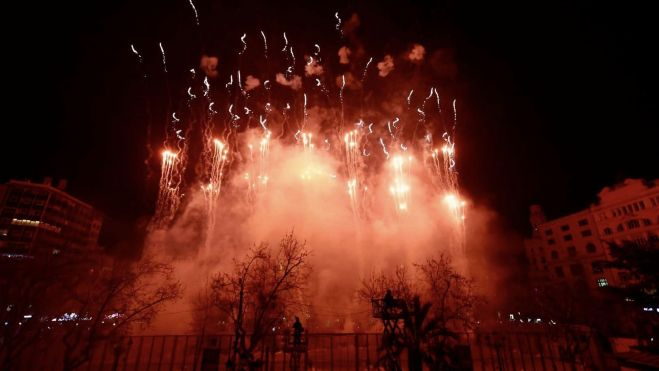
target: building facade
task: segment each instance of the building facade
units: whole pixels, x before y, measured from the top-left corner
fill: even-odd
[[[659,180],[647,181],[636,179],[629,179],[612,187],[606,187],[598,195],[598,201],[587,209],[557,219],[546,221],[540,205],[531,206],[531,223],[533,230],[532,237],[524,240],[525,252],[530,266],[530,278],[535,285],[558,284],[581,285],[592,290],[610,285],[623,286],[628,279],[626,272],[602,268],[601,261],[611,260],[607,242],[638,241],[657,239],[659,235]]]
[[[47,178],[43,183],[36,183],[12,180],[5,184],[0,186],[0,255],[7,257],[27,257],[42,253],[56,253],[67,250],[76,250],[92,248],[97,246],[102,220],[101,214],[91,206],[66,193],[66,181],[61,180],[56,187],[52,185],[52,179]]]

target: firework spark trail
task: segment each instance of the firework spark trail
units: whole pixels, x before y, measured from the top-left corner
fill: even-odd
[[[339,18],[339,13],[338,10],[335,14],[335,17],[337,21],[336,28],[336,30],[340,32],[342,38],[344,36],[343,31],[341,28],[341,25],[342,21],[340,17]]]
[[[178,154],[169,150],[164,150],[162,153],[161,176],[155,214],[153,219],[149,228],[154,229],[162,228],[172,221],[177,211],[181,201],[180,188],[181,182],[179,165],[181,162]]]
[[[360,164],[361,159],[359,145],[359,130],[353,130],[344,135],[345,153],[345,161],[347,177],[347,187],[352,209],[355,216],[359,217],[361,213],[358,207],[360,201],[358,191],[361,189]]]
[[[189,0],[189,2],[194,12],[196,25],[198,26],[200,25],[198,15],[197,10],[192,0]]]
[[[138,58],[140,64],[144,62],[143,61],[142,57],[139,53],[135,48],[133,44],[130,45],[132,51]]]
[[[341,109],[341,117],[340,130],[343,130],[345,113],[344,104],[344,99],[343,95],[344,93],[344,89],[346,85],[345,74],[343,74],[341,78],[342,78],[342,82],[339,93]]]
[[[169,72],[167,70],[166,58],[164,48],[162,42],[159,43],[160,52],[161,50],[163,68],[165,73]]]
[[[211,152],[209,168],[209,182],[202,188],[206,201],[207,212],[208,218],[207,222],[206,245],[206,249],[210,249],[212,241],[213,232],[215,228],[217,217],[217,211],[225,168],[228,162],[228,154],[229,150],[227,145],[218,139],[213,139],[207,142],[207,151]]]
[[[245,52],[247,48],[247,44],[245,40],[247,35],[245,32],[241,37],[240,39],[243,45],[243,49],[237,54],[241,55]]]
[[[394,200],[396,211],[400,213],[406,213],[409,208],[409,201],[410,187],[408,178],[411,170],[412,156],[407,156],[407,162],[403,155],[394,155],[390,164],[392,171],[392,182],[390,186],[390,192]]]
[[[146,71],[144,68],[143,59],[139,52],[136,49],[132,43],[130,46],[131,47],[131,51],[137,56],[139,64],[143,70],[143,76],[146,80],[147,76]]]
[[[261,30],[260,32],[264,42],[264,53],[266,60],[268,57],[268,48],[267,41],[265,33]]]
[[[267,188],[268,180],[269,182],[268,170],[270,147],[271,132],[269,130],[265,129],[262,137],[259,143],[259,171],[257,179],[258,179],[258,190],[263,191]]]
[[[203,83],[204,85],[203,95],[207,98],[210,91],[210,86],[207,75],[204,79]]]
[[[364,69],[363,72],[361,82],[364,83],[365,81],[368,69],[368,68],[372,62],[373,61],[373,57],[371,57],[366,64]]]

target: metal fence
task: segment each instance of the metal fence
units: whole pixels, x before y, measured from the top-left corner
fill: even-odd
[[[542,332],[501,331],[465,334],[456,350],[459,356],[461,370],[491,370],[502,371],[525,370],[542,371],[605,370],[601,353],[593,336],[585,331],[577,334]],[[107,343],[99,344],[95,349],[89,361],[80,370],[119,371],[135,371],[140,370],[159,371],[190,370],[194,371],[225,370],[233,340],[232,335],[175,335],[171,336],[133,336],[125,338],[119,345]],[[290,353],[284,352],[283,339],[279,337],[271,337],[261,343],[254,356],[262,361],[259,368],[265,371],[288,370],[378,370],[377,364],[381,334],[309,334],[307,338],[307,351],[296,357]],[[22,370],[60,370],[62,362],[61,349],[55,345],[35,347],[16,368]],[[402,368],[406,370],[406,354],[401,355]]]

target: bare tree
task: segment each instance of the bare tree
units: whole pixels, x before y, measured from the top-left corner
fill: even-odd
[[[408,369],[413,370],[421,370],[424,363],[432,369],[449,369],[455,366],[458,361],[453,357],[456,353],[455,348],[459,343],[459,333],[473,329],[476,325],[475,310],[483,299],[475,293],[473,282],[455,271],[449,258],[443,254],[435,258],[428,258],[424,264],[414,264],[416,276],[410,275],[406,268],[399,266],[391,277],[384,274],[374,275],[363,281],[358,295],[363,299],[382,298],[386,290],[390,289],[396,298],[404,301],[403,316],[404,328],[390,344],[397,352],[408,351]]]
[[[36,256],[27,260],[0,259],[0,322],[2,326],[0,330],[0,360],[3,370],[9,370],[16,367],[16,363],[27,349],[33,349],[37,344],[48,340],[52,333],[49,329],[48,322],[54,313],[61,313],[63,309],[63,302],[59,299],[66,287],[72,284],[72,276],[66,273],[76,271],[78,259],[62,254],[53,255],[49,254]]]
[[[137,324],[144,325],[148,324],[162,308],[164,304],[179,299],[181,292],[181,284],[173,279],[173,268],[168,264],[157,262],[147,257],[136,263],[117,262],[110,267],[87,276],[84,282],[80,282],[71,288],[70,298],[67,305],[73,313],[78,313],[76,320],[60,328],[62,342],[64,346],[63,370],[74,370],[87,362],[95,346],[104,341],[112,342],[119,340],[121,336],[127,333]]]
[[[233,322],[234,332],[234,343],[231,357],[233,365],[241,368],[250,362],[254,351],[259,344],[288,313],[302,305],[302,293],[310,272],[308,261],[309,253],[305,242],[300,243],[291,232],[280,241],[278,248],[273,249],[266,242],[253,247],[242,260],[234,260],[233,272],[218,274],[213,280],[211,285],[214,295],[214,303]]]
[[[415,282],[411,279],[407,266],[397,266],[393,274],[389,275],[384,272],[377,273],[373,272],[367,277],[362,280],[362,284],[357,293],[358,298],[370,304],[370,301],[375,298],[382,298],[385,294],[387,290],[391,290],[392,294],[396,297],[411,303],[417,291]]]

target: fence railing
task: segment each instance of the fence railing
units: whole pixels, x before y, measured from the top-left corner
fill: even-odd
[[[602,355],[593,336],[587,331],[576,333],[508,331],[465,333],[455,350],[461,369],[502,371],[525,370],[539,371],[570,370],[603,370]],[[229,335],[174,335],[170,336],[130,336],[117,343],[102,343],[95,347],[88,362],[79,369],[84,370],[119,371],[156,370],[160,371],[189,370],[194,371],[225,370],[230,357],[233,337]],[[285,339],[281,337],[271,337],[262,342],[253,354],[259,361],[257,368],[265,371],[294,370],[377,370],[381,334],[351,334],[307,334],[306,339],[306,352],[294,353],[285,351]],[[16,369],[25,370],[62,370],[62,348],[56,344],[43,344],[27,351]],[[401,367],[407,370],[407,356],[404,352],[401,357]]]

